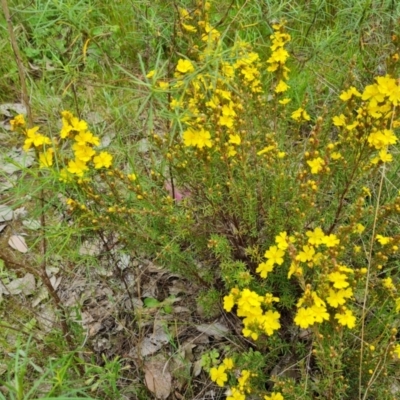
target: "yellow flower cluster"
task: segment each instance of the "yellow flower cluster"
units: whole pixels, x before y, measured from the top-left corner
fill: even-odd
[[[11,126],[11,130],[16,131],[18,130],[23,133],[26,137],[23,147],[24,151],[29,151],[32,146],[37,150],[39,161],[40,168],[49,167],[53,164],[53,156],[54,150],[52,147],[46,148],[46,145],[53,145],[52,141],[47,137],[39,132],[40,127],[36,126],[32,128],[26,128],[26,122],[24,116],[20,114],[10,121]]]
[[[400,99],[400,86],[398,81],[389,75],[377,77],[374,84],[366,86],[361,94],[354,86],[342,92],[340,96],[341,100],[347,103],[346,113],[338,115],[333,117],[333,124],[341,130],[341,139],[350,144],[351,144],[354,138],[360,139],[365,138],[371,148],[378,152],[372,159],[370,163],[375,164],[379,162],[385,163],[393,161],[393,157],[388,151],[390,146],[398,142],[393,129],[400,126],[400,120],[398,119],[398,106]],[[353,110],[357,110],[355,116]]]
[[[226,400],[246,400],[246,395],[251,393],[252,389],[251,378],[257,376],[257,374],[253,373],[248,369],[244,369],[239,371],[235,371],[234,375],[237,380],[237,385],[230,387],[227,391],[227,395]],[[225,385],[228,380],[228,373],[233,370],[234,366],[234,362],[232,358],[225,358],[221,364],[217,367],[210,368],[210,376],[211,380],[221,387]],[[277,400],[281,399],[278,396],[276,399]]]
[[[170,99],[170,107],[179,117],[179,126],[183,126],[182,139],[184,146],[199,149],[212,149],[221,153],[228,158],[236,155],[240,146],[245,139],[246,131],[242,129],[239,115],[243,113],[244,107],[244,93],[248,94],[250,99],[263,98],[254,96],[264,93],[261,81],[261,74],[264,68],[259,55],[253,50],[251,45],[241,40],[236,41],[230,52],[223,51],[219,32],[210,25],[208,11],[211,5],[206,1],[204,8],[199,4],[199,8],[190,13],[184,9],[179,9],[181,30],[193,36],[200,34],[201,40],[207,44],[194,45],[190,58],[182,58],[178,60],[175,69],[175,81],[170,84],[171,91],[177,90],[178,94]],[[268,66],[267,71],[276,72],[279,81],[275,89],[275,93],[283,93],[289,88],[287,82],[289,69],[285,65],[289,55],[284,46],[290,39],[290,35],[284,32],[284,25],[273,25],[274,33],[271,37],[272,41],[272,53],[267,62]],[[282,99],[280,104],[287,104],[291,99]],[[152,76],[154,71],[150,71],[148,76]]]
[[[112,161],[112,156],[108,153],[104,151],[97,153],[92,147],[100,145],[100,139],[92,134],[89,130],[86,122],[75,117],[68,111],[62,111],[62,127],[60,133],[61,140],[68,138],[73,140],[72,150],[74,154],[74,159],[68,161],[68,165],[60,173],[61,180],[67,180],[70,173],[79,177],[81,177],[89,168],[87,163],[92,162],[95,169],[106,168],[110,168]],[[40,168],[52,167],[53,163],[53,159],[57,146],[57,142],[40,133],[38,125],[27,130],[25,120],[23,115],[17,115],[11,122],[11,126],[12,130],[20,130],[26,137],[23,148],[26,152],[33,146],[37,151]],[[45,148],[50,145],[53,146]]]
[[[209,11],[211,7],[211,3],[207,1],[203,3],[199,0],[197,9],[193,13],[189,13],[185,8],[179,8],[180,22],[180,26],[183,31],[189,33],[199,33],[200,35],[201,41],[211,44],[217,41],[220,37],[220,32],[209,24]],[[196,22],[192,16],[197,16],[201,18]]]
[[[261,91],[259,76],[260,63],[258,54],[247,50],[244,44],[240,51],[239,58],[233,63],[224,60],[222,54],[214,52],[212,58],[203,59],[201,54],[196,67],[203,70],[204,64],[214,63],[218,69],[218,78],[206,72],[191,76],[188,83],[183,96],[173,98],[170,103],[171,110],[182,110],[182,105],[185,104],[185,108],[180,117],[181,122],[186,128],[183,133],[183,142],[185,146],[201,149],[213,147],[215,143],[227,145],[218,147],[229,157],[236,155],[238,146],[242,144],[242,138],[238,131],[238,115],[244,108],[240,99],[231,88],[241,86],[240,82],[252,92],[257,92]],[[188,73],[194,71],[194,61],[180,59],[174,72],[177,79],[174,88],[181,87]]]
[[[270,396],[264,396],[264,400],[284,400],[284,398],[281,393],[277,392],[272,392]]]
[[[273,296],[272,294],[268,293],[264,296],[261,296],[247,288],[241,291],[237,288],[233,288],[228,296],[224,296],[224,309],[229,312],[230,312],[235,305],[237,305],[237,315],[243,318],[244,327],[242,332],[245,337],[250,337],[254,340],[257,340],[260,332],[264,333],[270,337],[276,330],[280,328],[279,317],[280,319],[280,314],[272,309],[272,302],[279,302],[279,298]]]
[[[211,380],[217,384],[219,386],[223,387],[226,382],[227,382],[228,378],[226,371],[232,370],[234,366],[234,361],[230,358],[225,358],[221,364],[217,367],[214,367],[210,369],[210,376]]]
[[[89,170],[88,163],[92,161],[95,169],[106,168],[110,168],[112,161],[112,156],[107,152],[103,151],[97,154],[93,147],[100,145],[100,139],[92,134],[88,129],[87,121],[80,120],[68,111],[64,111],[61,113],[62,117],[62,126],[60,136],[63,139],[68,138],[74,141],[72,148],[74,155],[74,159],[69,161],[67,167],[61,171],[61,176],[66,177],[68,173],[73,174],[79,177],[83,176],[84,172]]]
[[[267,61],[268,64],[267,71],[272,72],[276,72],[278,80],[278,82],[275,88],[275,93],[284,93],[289,89],[289,85],[287,84],[289,69],[285,64],[289,57],[289,53],[284,47],[291,39],[290,35],[284,31],[284,24],[273,24],[274,33],[270,37],[272,41],[271,49],[272,53],[270,57]],[[291,99],[283,99],[280,104],[287,104]]]
[[[264,255],[267,260],[259,264],[256,271],[262,278],[266,278],[268,273],[272,271],[275,265],[283,265],[285,254],[288,253],[291,259],[291,263],[288,274],[289,280],[294,274],[306,289],[297,304],[297,313],[294,320],[295,324],[304,329],[330,319],[327,307],[328,304],[332,309],[341,309],[333,315],[340,325],[354,328],[356,320],[351,311],[345,307],[346,301],[354,296],[349,280],[352,276],[354,270],[334,262],[328,273],[321,275],[319,281],[314,283],[323,289],[312,290],[310,285],[304,285],[304,267],[311,269],[328,263],[329,259],[323,252],[318,251],[321,246],[326,249],[334,249],[341,243],[335,234],[325,235],[321,227],[306,232],[307,242],[300,247],[296,248],[296,239],[292,236],[288,236],[286,232],[281,232],[275,239],[275,245],[270,246]],[[232,303],[232,296],[227,298],[226,310]]]

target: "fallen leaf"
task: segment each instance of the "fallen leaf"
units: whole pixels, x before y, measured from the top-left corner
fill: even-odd
[[[5,205],[0,205],[0,222],[4,222],[9,221],[13,219],[13,210],[9,207]]]
[[[52,286],[55,289],[53,290],[57,290],[61,282],[62,278],[61,276],[57,277],[53,275],[53,276],[50,277],[50,282]]]
[[[153,332],[149,335],[145,337],[142,341],[140,345],[140,352],[142,357],[150,355],[156,352],[163,347],[163,345],[169,342],[170,338],[166,331],[165,324],[163,321],[156,320],[154,324]]]
[[[12,248],[22,253],[26,253],[28,251],[28,247],[23,236],[19,235],[12,235],[9,240],[8,243]]]
[[[92,111],[87,113],[85,119],[89,124],[93,125],[98,124],[104,122],[104,118],[97,112],[96,111]]]
[[[4,192],[11,188],[15,185],[15,179],[11,177],[8,177],[11,178],[6,180],[7,181],[1,181],[0,184],[0,193]],[[1,170],[1,166],[0,168]]]
[[[48,298],[49,295],[47,289],[43,288],[45,287],[40,287],[40,288],[36,296],[32,302],[32,307],[35,307],[41,303],[44,299]]]
[[[195,377],[199,376],[202,370],[202,360],[200,359],[196,361],[195,361],[193,365],[193,374]]]
[[[100,254],[101,252],[101,246],[99,242],[97,241],[84,241],[79,250],[79,254],[81,255],[96,256]]]
[[[33,152],[23,153],[19,150],[15,150],[10,152],[6,155],[0,158],[0,169],[4,172],[8,174],[12,174],[25,168],[30,167],[33,163],[35,159]]]
[[[10,112],[12,111],[16,114],[21,114],[26,115],[27,113],[26,107],[21,103],[5,103],[0,105],[0,114],[1,114],[7,117],[11,117],[14,115]]]
[[[103,136],[102,136],[100,144],[98,147],[98,149],[103,149],[109,146],[116,134],[114,133],[116,132],[113,132],[106,134]]]
[[[14,219],[23,218],[27,215],[27,211],[25,207],[19,207],[14,210]]]
[[[8,284],[6,286],[8,293],[12,295],[15,295],[23,293],[24,295],[28,295],[32,294],[35,290],[36,287],[34,275],[29,273],[27,273],[24,277],[16,279],[12,281]]]
[[[129,267],[131,259],[130,255],[125,253],[123,253],[119,256],[120,258],[117,262],[117,267],[123,271],[127,268]]]
[[[229,328],[221,323],[219,322],[213,322],[215,323],[208,324],[204,324],[196,325],[197,330],[210,336],[213,336],[217,338],[221,338],[225,336],[229,333]]]
[[[22,223],[27,229],[33,230],[37,230],[41,228],[41,225],[39,221],[38,220],[30,219],[25,219],[27,220],[23,220]]]
[[[190,287],[187,282],[177,279],[178,280],[174,280],[169,288],[168,288],[170,295],[177,295],[181,293],[187,293],[188,289],[190,289]]]
[[[145,374],[145,383],[147,387],[155,396],[158,399],[164,400],[167,399],[171,392],[172,382],[172,378],[168,368],[167,360],[163,357],[159,357],[156,359],[150,360],[146,362],[144,366]]]

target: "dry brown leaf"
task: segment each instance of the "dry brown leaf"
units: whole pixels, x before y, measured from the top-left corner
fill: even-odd
[[[206,324],[196,325],[197,330],[210,336],[213,336],[217,338],[221,338],[225,336],[229,333],[229,328],[221,323],[217,321],[215,322],[210,324]]]
[[[35,279],[33,274],[27,273],[24,277],[16,279],[12,281],[8,284],[6,286],[8,293],[12,295],[16,295],[22,293],[26,295],[29,295],[33,293],[36,287],[35,283]]]
[[[166,359],[163,357],[157,357],[157,359],[153,359],[146,362],[144,366],[145,374],[145,383],[148,389],[154,394],[156,398],[162,400],[167,399],[171,392],[172,382],[172,378],[168,366]]]
[[[12,248],[22,253],[26,253],[28,251],[28,247],[23,236],[19,235],[12,235],[9,240],[8,243]]]
[[[0,205],[0,222],[4,222],[9,221],[13,219],[13,210],[9,207],[5,205]]]
[[[140,345],[140,352],[142,357],[150,355],[156,352],[161,349],[163,345],[168,343],[170,339],[168,335],[164,326],[166,324],[162,321],[156,320],[154,324],[154,328],[152,333],[144,338]]]

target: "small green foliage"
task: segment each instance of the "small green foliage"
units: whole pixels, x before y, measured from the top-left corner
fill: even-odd
[[[201,365],[204,369],[205,371],[209,372],[211,368],[217,365],[218,365],[218,360],[220,355],[218,351],[215,349],[211,349],[211,350],[202,354],[201,359]]]

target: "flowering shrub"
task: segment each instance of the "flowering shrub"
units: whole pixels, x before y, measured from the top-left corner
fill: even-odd
[[[206,288],[224,286],[221,297],[225,311],[241,318],[243,336],[258,351],[231,355],[209,370],[211,380],[221,387],[228,386],[227,400],[243,400],[247,397],[274,400],[305,398],[367,398],[377,380],[390,380],[400,353],[396,323],[400,302],[397,268],[400,237],[398,230],[400,199],[398,188],[385,182],[398,142],[400,82],[390,75],[380,76],[364,87],[350,86],[339,95],[339,112],[317,114],[304,99],[301,104],[291,96],[288,46],[291,38],[284,23],[272,25],[269,54],[264,59],[250,44],[236,37],[228,45],[210,17],[210,4],[200,2],[195,12],[180,8],[177,28],[182,44],[191,50],[176,59],[173,77],[160,67],[147,73],[146,80],[149,90],[158,93],[168,115],[168,131],[150,136],[154,162],[136,159],[132,167],[118,168],[109,152],[96,150],[101,140],[89,131],[88,123],[63,110],[60,136],[54,139],[39,133],[40,127],[27,128],[21,115],[12,120],[12,127],[25,135],[24,150],[35,148],[39,168],[55,172],[66,188],[68,208],[79,223],[96,231],[117,231],[128,249],[140,248],[159,262],[198,282]],[[297,370],[295,378],[271,372],[283,353],[294,353]],[[376,395],[392,397],[378,387]],[[314,383],[307,387],[310,373]]]

